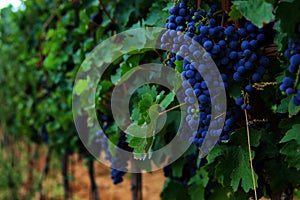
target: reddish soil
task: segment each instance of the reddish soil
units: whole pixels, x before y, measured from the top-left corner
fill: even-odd
[[[125,175],[124,180],[121,184],[114,185],[110,177],[110,169],[104,165],[100,163],[95,161],[94,165],[95,169],[96,183],[97,181],[99,195],[102,200],[131,200],[131,185],[130,174]],[[72,194],[72,199],[79,199],[86,200],[91,199],[90,183],[90,179],[88,175],[88,171],[86,166],[83,160],[79,160],[76,155],[71,158],[70,174],[71,173],[73,177],[70,183]],[[143,182],[143,186],[142,190],[143,194],[143,200],[159,200],[161,191],[165,180],[162,170],[155,172],[151,173],[144,173],[142,178]],[[44,187],[54,184],[51,180],[52,175],[48,175],[51,176],[45,180]],[[61,184],[61,177],[60,172],[57,171],[56,181],[59,181]],[[46,195],[49,197],[53,197],[52,191],[48,191]],[[62,199],[61,196],[53,199]]]
[[[96,181],[99,188],[99,192],[101,199],[108,200],[116,200],[125,199],[123,200],[131,199],[131,183],[130,176],[125,176],[124,181],[118,185],[114,185],[110,177],[110,169],[102,164],[96,161],[95,166]],[[88,175],[87,168],[83,165],[82,161],[80,162],[75,162],[74,169],[75,174],[74,175],[75,180],[73,181],[71,186],[75,196],[84,199],[90,199],[90,180]],[[151,174],[143,174],[143,189],[142,187],[143,195],[143,200],[155,200],[160,199],[159,196],[165,179],[162,173],[162,171],[158,171]]]

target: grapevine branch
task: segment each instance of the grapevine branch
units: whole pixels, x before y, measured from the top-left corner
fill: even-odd
[[[244,111],[246,123],[247,136],[248,148],[250,164],[252,180],[254,189],[255,200],[258,200],[257,196],[256,185],[255,179],[253,166],[252,159],[251,145],[250,136],[249,123],[248,118],[248,114],[246,109],[244,109]]]
[[[200,8],[201,2],[201,0],[197,0],[197,8]]]
[[[164,63],[164,60],[161,54],[155,49],[153,49],[154,51],[159,57],[162,63],[163,61]]]
[[[99,0],[99,4],[100,8],[109,19],[113,24],[116,24],[115,20],[112,18],[106,9],[105,5],[104,5],[102,0]]]
[[[187,103],[184,103],[180,104],[169,109],[159,113],[159,116],[164,114],[168,112],[178,108],[186,104]]]
[[[300,76],[299,78],[300,74],[300,66],[298,66],[298,69],[295,81],[294,88],[296,88],[299,81]]]

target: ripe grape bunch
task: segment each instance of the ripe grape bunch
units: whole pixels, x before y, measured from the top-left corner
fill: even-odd
[[[270,63],[269,58],[263,55],[263,48],[267,43],[272,43],[273,35],[267,29],[266,26],[272,26],[272,24],[268,24],[264,27],[259,28],[245,19],[240,20],[239,29],[233,24],[222,27],[222,16],[218,16],[217,6],[213,5],[208,12],[186,4],[188,3],[184,0],[169,10],[170,14],[167,20],[166,27],[168,30],[161,36],[162,48],[170,50],[170,59],[166,62],[169,67],[175,67],[175,63],[183,60],[182,72],[183,84],[186,96],[185,101],[189,106],[186,120],[192,130],[199,121],[198,129],[190,141],[199,147],[202,145],[205,135],[213,133],[208,133],[208,127],[210,123],[214,123],[215,119],[211,119],[212,100],[216,97],[210,96],[206,81],[196,69],[209,73],[209,66],[201,64],[201,60],[205,60],[208,57],[212,58],[221,74],[226,91],[228,91],[233,84],[244,86],[240,97],[228,98],[229,109],[227,109],[225,125],[223,130],[213,130],[221,134],[220,140],[227,140],[240,116],[243,109],[251,110],[250,100],[251,95],[254,91],[253,84],[262,81],[265,72]],[[195,48],[195,43],[199,44],[205,49],[204,53]],[[196,95],[199,103],[196,109],[194,100],[191,95]],[[193,42],[185,43],[184,41],[187,37],[191,38]],[[218,90],[219,82],[214,82],[214,89]],[[191,85],[193,89],[187,86]]]
[[[122,149],[128,151],[132,151],[132,150],[128,145],[126,141],[126,134],[123,132],[120,133],[117,146],[121,149],[116,149],[115,156],[112,156],[111,152],[109,150],[108,143],[108,139],[104,132],[111,126],[112,120],[106,115],[101,115],[102,129],[97,132],[95,136],[95,141],[96,143],[100,143],[101,150],[105,150],[105,159],[110,161],[111,163],[111,170],[110,174],[114,184],[117,184],[123,181],[123,177],[126,173],[127,169],[126,168],[129,157],[124,158],[124,155],[121,155],[119,151]]]
[[[300,106],[300,91],[298,87],[298,91],[297,89],[297,85],[299,87],[300,62],[300,37],[294,39],[290,39],[288,43],[288,48],[285,52],[285,56],[289,61],[289,66],[288,70],[290,74],[290,76],[285,77],[282,83],[279,87],[281,91],[286,93],[288,95],[294,95],[292,101],[295,106]],[[300,24],[298,27],[297,33],[299,36],[300,32]]]

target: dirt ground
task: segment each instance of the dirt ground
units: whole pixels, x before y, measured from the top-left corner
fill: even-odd
[[[123,182],[117,185],[114,185],[110,177],[110,169],[104,165],[98,162],[94,162],[95,170],[96,181],[98,186],[98,190],[101,200],[131,200],[131,182],[129,174],[125,175]],[[90,184],[87,167],[84,165],[83,160],[79,160],[77,154],[71,158],[70,172],[72,176],[70,183],[72,194],[72,199],[79,200],[87,200],[91,199]],[[142,177],[143,185],[142,191],[143,193],[143,200],[159,200],[161,191],[165,180],[162,169],[150,174],[145,172]],[[56,177],[56,181],[61,182],[61,174],[50,174],[48,178],[43,182],[46,190],[47,186],[55,184],[52,179]],[[52,197],[56,200],[57,199],[61,199],[61,191],[57,192],[54,188],[54,190],[49,190],[46,192],[47,196]]]

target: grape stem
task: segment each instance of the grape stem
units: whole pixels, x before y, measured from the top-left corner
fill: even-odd
[[[170,111],[180,107],[186,104],[187,103],[184,103],[177,105],[169,109],[159,113],[159,116],[164,114]]]
[[[115,20],[112,18],[106,9],[105,5],[104,5],[102,0],[99,0],[100,8],[108,18],[113,24],[116,24]]]
[[[249,123],[248,118],[248,114],[246,109],[244,109],[244,111],[246,123],[247,136],[248,148],[250,164],[252,180],[254,189],[255,200],[258,200],[257,196],[256,185],[253,166],[252,160],[251,145],[250,136]]]
[[[299,81],[300,76],[299,78],[300,74],[300,64],[298,67],[298,71],[297,72],[295,81],[294,88],[297,88],[297,85]]]

